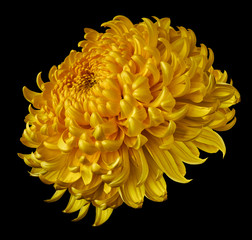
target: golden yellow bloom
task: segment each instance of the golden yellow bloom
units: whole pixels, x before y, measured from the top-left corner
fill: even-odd
[[[227,81],[228,77],[225,71],[215,70],[212,66],[214,59],[213,51],[204,45],[196,46],[196,38],[193,31],[180,27],[176,30],[170,26],[170,18],[155,18],[155,23],[145,17],[139,24],[133,25],[129,19],[123,16],[117,16],[112,21],[101,24],[108,29],[104,34],[85,27],[85,40],[79,42],[82,52],[72,51],[58,67],[54,66],[50,69],[48,82],[43,82],[39,73],[37,77],[37,83],[42,93],[33,92],[24,86],[23,90],[24,96],[30,103],[29,112],[25,119],[26,127],[20,140],[25,146],[37,149],[30,154],[18,154],[32,168],[30,174],[41,179],[45,184],[54,184],[56,192],[48,202],[56,201],[68,190],[70,194],[70,200],[64,212],[71,213],[79,210],[79,214],[75,220],[79,220],[85,216],[91,203],[96,207],[95,226],[102,224],[109,218],[113,210],[124,202],[129,206],[135,208],[141,207],[145,196],[154,201],[161,202],[167,198],[166,185],[163,174],[175,181],[182,183],[190,182],[185,177],[186,171],[184,163],[191,164],[201,164],[206,160],[199,157],[199,149],[211,153],[221,150],[224,156],[226,151],[224,140],[213,130],[222,131],[230,129],[236,122],[235,109],[228,108],[240,101],[239,92]]]

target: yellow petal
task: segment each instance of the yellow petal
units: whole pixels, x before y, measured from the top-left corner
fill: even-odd
[[[146,61],[146,60],[143,56],[135,54],[131,57],[133,59],[137,66],[139,72],[141,72],[144,68]]]
[[[170,64],[166,62],[161,61],[160,64],[162,72],[163,87],[164,86],[168,86],[172,80],[173,74],[173,70]]]
[[[210,128],[208,127],[204,127],[199,135],[195,140],[195,141],[201,149],[207,152],[215,152],[219,150],[221,150],[223,154],[223,158],[225,156],[226,150],[225,144],[222,138],[214,131]]]
[[[98,112],[93,112],[90,117],[90,125],[94,128],[98,125],[104,123],[103,119],[102,118],[99,114]]]
[[[151,47],[147,45],[144,47],[145,52],[146,51],[151,55],[152,55],[155,65],[159,64],[160,62],[160,51],[155,47]]]
[[[150,91],[149,88],[145,87],[140,87],[142,88],[136,88],[138,89],[134,90],[132,94],[135,98],[136,99],[140,101],[141,102],[145,103],[149,103],[153,98],[153,96],[152,96]]]
[[[76,218],[71,221],[75,222],[80,220],[85,217],[88,211],[90,204],[89,203],[85,205],[81,207],[81,208],[77,217],[78,218]]]
[[[163,176],[158,179],[157,180],[154,173],[151,168],[147,179],[145,183],[145,185],[146,197],[153,201],[160,202],[161,202],[167,199],[166,183],[163,177]]]
[[[211,113],[216,109],[217,105],[218,104],[212,104],[209,106],[200,106],[189,104],[187,105],[188,107],[186,115],[189,117],[203,117]]]
[[[132,146],[134,149],[138,149],[144,145],[148,140],[144,135],[140,134],[139,135],[138,134],[135,142]]]
[[[127,17],[120,15],[118,15],[114,17],[113,20],[117,20],[118,22],[118,20],[123,23],[123,26],[127,28],[127,30],[130,30],[133,26],[132,22]],[[125,28],[123,29],[126,30]]]
[[[156,127],[147,128],[146,131],[147,131],[153,135],[154,136],[160,138],[164,138],[173,134],[174,134],[176,127],[176,125],[174,121],[168,121],[170,122],[165,122]]]
[[[158,166],[168,177],[175,181],[182,183],[187,183],[191,180],[187,180],[180,172],[172,156],[169,152],[170,151],[162,150],[158,146],[161,145],[161,141],[157,138],[150,135],[148,137],[148,141],[145,145],[147,150]]]
[[[86,164],[84,165],[85,164],[81,164],[80,171],[84,184],[86,185],[90,184],[90,181],[91,183],[93,177],[93,173],[91,169],[91,164],[90,166]]]
[[[148,110],[148,112],[150,120],[150,126],[155,126],[153,127],[160,125],[163,121],[164,123],[164,118],[162,114],[162,111],[160,109],[152,107],[149,107]]]
[[[96,207],[96,216],[95,221],[93,225],[94,226],[98,226],[102,224],[108,220],[111,215],[113,211],[113,209],[112,208],[108,208],[104,210],[100,209],[102,208]]]
[[[80,125],[85,125],[89,124],[89,121],[87,121],[85,115],[86,114],[87,115],[88,113],[84,113],[77,109],[73,106],[72,105],[68,107],[65,111],[66,118],[67,117],[68,117],[74,120]]]
[[[41,167],[46,170],[49,171],[55,171],[62,168],[64,165],[64,160],[65,160],[64,156],[58,155],[57,157],[56,155],[54,159],[50,159],[50,161],[42,161],[41,163]]]
[[[153,201],[157,202],[161,202],[167,199],[166,183],[163,177],[163,172],[159,170],[158,166],[157,165],[146,149],[144,149],[144,152],[149,165],[149,173],[145,183],[144,182],[145,189],[145,193],[146,197]]]
[[[176,126],[176,130],[174,134],[174,139],[177,141],[185,142],[188,141],[195,139],[201,132],[202,130],[201,126],[199,127],[188,127],[187,125],[183,124],[182,124],[178,122]]]
[[[160,106],[163,101],[167,100],[167,96],[169,95],[169,91],[167,87],[163,87],[161,92],[159,94],[149,105],[149,107],[156,107]]]
[[[98,151],[98,150],[95,145],[86,141],[82,139],[79,139],[78,145],[81,150],[85,153],[91,155]]]
[[[172,120],[174,121],[179,120],[185,117],[188,110],[188,105],[184,105],[184,106],[176,110],[172,110],[174,111],[170,113],[163,113],[166,119],[168,120]]]
[[[26,87],[24,85],[23,90],[23,94],[26,100],[30,102],[30,103],[34,103],[34,98],[37,97],[41,96],[41,93],[38,93],[30,90]]]
[[[202,159],[197,156],[195,156],[187,146],[182,142],[175,141],[173,145],[170,150],[172,152],[173,156],[177,156],[177,157],[181,158],[182,161],[189,164],[200,164],[204,163],[207,159]]]
[[[134,118],[135,117],[130,117],[128,120],[128,135],[131,136],[136,136],[140,134],[143,130],[145,128],[144,124],[140,121]]]
[[[173,97],[181,97],[189,92],[190,88],[190,78],[186,75],[185,74],[178,77],[179,78],[173,79],[173,80],[169,86],[170,92],[172,93]]]
[[[69,199],[69,201],[66,208],[62,211],[66,213],[71,213],[79,210],[85,205],[89,203],[84,199],[76,199],[72,194]]]
[[[120,103],[121,117],[124,118],[128,118],[131,114],[133,110],[133,106],[124,99],[123,99],[119,101],[121,102]]]
[[[61,190],[56,190],[52,197],[50,199],[46,200],[43,201],[47,202],[54,202],[59,200],[63,195],[66,191],[68,189],[65,189]]]
[[[134,208],[138,208],[142,206],[143,202],[144,195],[145,193],[145,189],[143,184],[139,186],[137,184],[138,179],[137,181],[136,171],[135,167],[131,164],[130,169],[131,169],[130,174],[127,180],[120,188],[119,192],[121,197],[125,203],[129,206]]]
[[[157,43],[157,36],[158,38],[157,29],[157,25],[153,24],[153,23],[150,19],[146,18],[142,18],[145,23],[147,27],[148,35],[148,44],[152,47],[156,47]]]
[[[67,129],[66,131],[63,132],[60,137],[58,141],[58,144],[57,145],[59,149],[63,152],[68,153],[72,150],[75,145],[75,137],[73,136],[69,138],[65,139],[68,133]]]
[[[101,177],[103,181],[109,184],[109,186],[113,187],[117,187],[122,185],[123,183],[127,181],[128,178],[130,173],[130,169],[129,156],[127,147],[123,145],[119,151],[120,151],[120,153],[121,157],[117,159],[113,165],[110,165],[111,169],[112,167],[116,168],[111,170],[113,171],[109,171],[106,175],[102,175]]]
[[[170,59],[172,48],[171,50],[171,45],[168,39],[161,37],[163,38],[158,38],[159,41],[163,43],[163,46],[165,47],[165,51],[164,49],[162,55],[161,53],[161,58],[162,62],[166,63]]]
[[[189,49],[188,39],[186,38],[180,38],[176,40],[170,45],[172,46],[172,50],[176,52],[181,58],[186,58],[188,56],[190,48]]]
[[[24,85],[23,90],[23,94],[26,100],[33,104],[34,107],[38,109],[40,109],[43,104],[44,104],[45,100],[43,98],[42,93],[38,93],[30,90],[26,87]]]
[[[36,82],[41,91],[45,90],[44,89],[44,82],[42,80],[41,76],[42,72],[39,72],[36,79]]]
[[[117,138],[114,140],[106,140],[108,139],[101,141],[102,150],[106,151],[111,152],[118,150],[122,144],[124,139],[124,135],[123,131],[119,131]]]
[[[99,126],[96,126],[94,130],[92,135],[96,138],[95,139],[100,141],[105,139],[105,135],[103,129],[101,125],[97,125]]]
[[[22,159],[23,159],[26,164],[31,167],[39,167],[41,166],[40,162],[36,157],[34,153],[28,154],[24,154],[18,153],[18,156]]]
[[[68,166],[64,167],[60,170],[57,180],[62,182],[65,183],[72,183],[76,181],[80,178],[81,178],[81,176],[80,172],[77,172],[77,173],[69,171],[68,167],[66,167]]]
[[[141,147],[140,149],[136,150],[134,149],[130,149],[130,155],[133,161],[131,162],[134,164],[137,176],[137,187],[145,182],[147,177],[148,177],[149,169],[148,164],[147,162],[143,151]]]

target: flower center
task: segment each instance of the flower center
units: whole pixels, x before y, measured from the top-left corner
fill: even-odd
[[[74,84],[79,91],[83,90],[84,92],[88,92],[97,82],[94,73],[89,71],[90,70],[86,70],[84,74],[83,75],[79,75],[75,78],[75,82]]]

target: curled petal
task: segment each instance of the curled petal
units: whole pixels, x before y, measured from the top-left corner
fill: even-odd
[[[97,148],[96,148],[95,144],[89,143],[88,141],[81,139],[79,139],[78,144],[79,148],[85,153],[89,155],[91,155],[97,152]]]
[[[145,191],[144,185],[138,185],[138,181],[136,175],[136,171],[135,167],[131,165],[131,173],[128,178],[126,182],[121,186],[119,192],[121,197],[126,204],[134,208],[138,208],[142,206],[144,197]]]
[[[39,72],[37,76],[36,81],[37,84],[41,91],[42,90],[43,92],[44,88],[44,82],[42,80],[41,76],[42,72]]]
[[[114,169],[101,177],[103,181],[109,184],[109,186],[113,187],[117,187],[123,184],[128,179],[130,172],[130,167],[128,150],[127,150],[126,146],[122,146],[120,153],[121,154],[121,158],[118,158],[118,161],[114,162],[117,163],[110,167],[114,167]],[[119,163],[120,161],[120,164],[117,164]]]
[[[59,200],[63,195],[66,191],[68,189],[64,189],[60,190],[56,190],[52,197],[50,199],[46,200],[43,201],[47,202],[54,202]]]
[[[145,23],[147,27],[148,33],[149,33],[148,36],[148,45],[150,45],[152,47],[156,47],[157,43],[158,34],[157,33],[157,26],[154,24],[153,23],[150,19],[146,18],[142,18]]]
[[[71,195],[68,203],[66,208],[63,211],[63,212],[68,213],[70,213],[80,210],[83,206],[88,204],[88,202],[84,199],[77,199],[72,195]]]
[[[137,88],[137,89],[133,91],[133,96],[138,100],[144,103],[149,103],[153,98],[153,96],[152,96],[150,91],[148,87],[140,87],[142,88]]]
[[[66,130],[65,133],[64,131],[59,139],[58,144],[58,148],[62,151],[66,153],[71,151],[75,145],[75,137],[73,136],[66,139],[64,139],[68,133]]]
[[[196,146],[203,150],[207,152],[216,152],[219,150],[221,150],[223,154],[223,158],[225,156],[226,150],[225,144],[222,138],[214,131],[208,127],[204,127],[198,137],[195,140],[195,142]]]
[[[161,202],[167,199],[166,183],[163,177],[164,176],[161,176],[157,178],[155,173],[151,167],[147,178],[145,184],[145,191],[146,197],[152,200],[152,201]]]
[[[78,215],[77,218],[76,218],[71,221],[75,222],[80,220],[85,217],[88,211],[90,204],[87,204],[81,207]]]
[[[154,160],[159,168],[170,178],[175,181],[182,183],[187,183],[191,180],[187,180],[179,171],[178,167],[175,162],[172,156],[169,152],[170,151],[161,150],[159,147],[161,144],[159,139],[149,136],[148,139],[149,139],[147,143],[145,145],[147,150],[150,155]]]
[[[112,140],[108,140],[108,139],[101,141],[101,145],[98,144],[96,145],[100,150],[105,151],[112,152],[118,150],[121,146],[123,142],[124,138],[124,134],[123,131],[119,131],[118,135],[117,135],[116,139]]]
[[[33,104],[34,103],[34,99],[37,97],[40,97],[41,95],[41,93],[38,93],[30,90],[26,87],[23,87],[23,94],[26,100]]]
[[[136,173],[138,181],[137,182],[137,186],[139,186],[145,182],[147,177],[148,177],[149,169],[148,164],[147,162],[143,151],[141,147],[140,149],[136,150],[135,149],[131,149],[131,154],[130,154],[133,161],[132,162],[136,168]]]
[[[182,161],[189,164],[201,164],[205,162],[206,160],[207,159],[202,159],[197,156],[197,155],[195,156],[187,146],[182,142],[175,141],[175,142],[171,148],[170,151],[172,152],[173,156],[177,156],[177,157],[181,158]]]
[[[24,154],[18,153],[18,156],[22,159],[23,159],[26,164],[31,167],[40,167],[41,165],[40,161],[38,160],[40,159],[37,159],[34,153],[28,154]]]
[[[163,87],[164,86],[168,86],[172,80],[173,74],[173,70],[170,64],[166,62],[162,61],[161,60],[160,64],[162,72]]]
[[[26,87],[23,87],[23,94],[26,100],[33,104],[34,107],[40,109],[43,104],[45,100],[43,98],[42,93],[38,93],[30,90]]]
[[[175,130],[174,136],[175,140],[183,142],[190,141],[194,139],[201,133],[202,129],[202,127],[189,127],[184,124],[178,123],[177,122],[176,128],[176,132]]]
[[[94,226],[98,226],[102,224],[108,220],[111,215],[113,211],[113,209],[112,208],[108,208],[104,210],[100,209],[102,208],[96,207],[96,216],[95,221],[93,225]]]
[[[167,199],[166,183],[163,177],[162,178],[158,180],[154,180],[152,176],[150,176],[147,180],[145,184],[146,192],[146,196],[151,200],[157,202],[162,202]]]
[[[133,118],[135,117],[130,117],[128,120],[128,135],[131,136],[136,136],[140,134],[145,127],[143,123],[137,119]]]

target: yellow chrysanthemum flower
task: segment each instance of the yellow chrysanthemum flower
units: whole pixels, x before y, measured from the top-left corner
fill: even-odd
[[[79,214],[75,221],[79,220],[85,216],[91,203],[96,207],[95,226],[102,224],[109,218],[113,210],[124,203],[133,208],[141,208],[145,196],[151,200],[161,202],[167,198],[166,185],[163,174],[175,181],[182,183],[190,182],[185,177],[186,171],[184,163],[191,164],[201,164],[206,160],[199,157],[201,150],[211,153],[221,150],[224,156],[226,151],[224,140],[215,132],[229,130],[236,122],[235,109],[228,108],[240,101],[239,92],[227,81],[228,77],[225,71],[215,70],[212,66],[214,59],[213,51],[204,45],[196,46],[196,37],[192,30],[180,27],[176,30],[170,26],[170,18],[155,18],[155,23],[145,17],[139,24],[133,25],[129,19],[123,16],[117,16],[112,20],[101,25],[107,28],[105,34],[85,27],[85,39],[78,44],[82,51],[72,51],[58,67],[54,66],[50,69],[48,82],[43,82],[39,73],[37,77],[37,83],[42,93],[33,92],[24,86],[23,90],[24,96],[33,106],[29,105],[29,114],[25,117],[26,127],[20,140],[25,146],[37,149],[30,154],[18,154],[32,168],[30,174],[41,179],[45,184],[54,184],[56,192],[48,202],[56,201],[68,190],[70,194],[70,200],[64,212],[71,213],[79,210]]]

